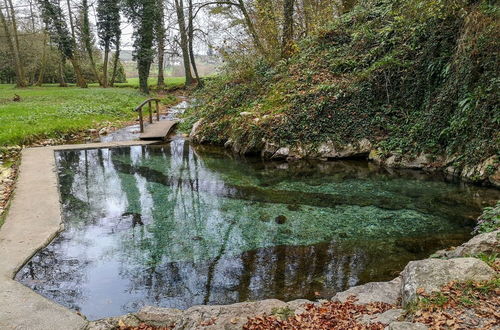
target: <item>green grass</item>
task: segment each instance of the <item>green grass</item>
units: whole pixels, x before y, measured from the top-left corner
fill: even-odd
[[[185,78],[183,77],[165,77],[165,82],[167,89],[170,88],[174,88],[181,87],[183,86],[185,82]],[[128,78],[126,83],[118,83],[114,85],[117,87],[127,87],[138,88],[139,86],[139,78]],[[151,76],[148,80],[148,85],[153,88],[156,87],[157,79],[158,78],[152,77]]]
[[[123,121],[130,120],[135,117],[134,108],[143,101],[146,97],[134,89],[122,88],[93,88],[83,89],[72,87],[63,88],[50,86],[17,89],[10,85],[0,85],[0,147],[29,143],[41,138],[59,137],[72,132],[94,127],[105,121]],[[21,102],[12,102],[15,93],[21,97]]]

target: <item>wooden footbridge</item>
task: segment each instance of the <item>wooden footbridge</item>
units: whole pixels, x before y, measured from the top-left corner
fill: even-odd
[[[142,140],[165,140],[179,122],[175,120],[160,120],[159,99],[152,98],[145,101],[141,104],[135,109],[139,114],[140,131],[141,133],[139,137]],[[143,117],[144,113],[143,109],[145,105],[148,105],[149,125],[144,126],[144,119]],[[153,112],[152,105],[153,101],[155,103],[155,107],[156,117],[157,122],[153,123]]]

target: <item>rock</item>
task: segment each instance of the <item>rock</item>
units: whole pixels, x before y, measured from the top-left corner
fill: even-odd
[[[340,146],[330,141],[323,143],[318,147],[317,152],[319,157],[323,158],[338,159],[356,157],[364,156],[369,154],[371,150],[372,146],[371,142],[367,139],[363,139],[354,144],[350,143],[345,145]]]
[[[399,277],[389,282],[372,282],[362,285],[353,287],[345,291],[336,294],[332,299],[337,301],[344,302],[350,297],[354,295],[357,299],[357,304],[365,304],[375,302],[382,302],[396,305],[400,297],[401,280]]]
[[[403,322],[393,322],[389,324],[389,326],[384,330],[425,330],[429,328],[425,325],[421,323]]]
[[[249,317],[254,317],[265,313],[270,314],[273,309],[282,308],[289,306],[284,302],[274,299],[269,299],[260,301],[248,303],[240,303],[223,306],[195,306],[190,308],[183,312],[184,317],[178,324],[177,322],[175,329],[204,329],[208,330],[231,329],[241,329]]]
[[[450,250],[444,250],[438,251],[435,255],[439,257],[453,258],[460,257],[475,256],[479,254],[500,254],[500,230],[498,230],[493,232],[481,234],[474,237],[469,241],[454,249]]]
[[[100,320],[90,322],[84,330],[114,330],[124,326],[136,327],[140,325],[140,320],[135,317],[133,314],[128,314],[123,316],[117,317],[108,318]]]
[[[88,133],[92,134],[96,134],[97,132],[97,130],[95,129],[90,129],[89,128]]]
[[[225,142],[224,147],[228,149],[232,147],[234,145],[234,141],[231,139],[229,139]]]
[[[403,307],[412,301],[417,298],[417,290],[421,288],[428,292],[439,291],[441,287],[452,281],[462,281],[473,280],[477,281],[490,280],[495,277],[496,272],[481,260],[473,258],[457,258],[449,260],[429,259],[409,262],[401,274],[402,276],[401,291]]]
[[[276,145],[272,143],[266,141],[262,141],[265,143],[261,154],[263,158],[267,159],[271,158],[278,150],[280,148]]]
[[[196,139],[196,137],[199,132],[199,130],[202,124],[204,119],[202,118],[203,119],[198,120],[193,126],[189,136],[192,139]]]
[[[251,112],[240,112],[240,116],[246,117],[251,116],[254,114]]]
[[[102,128],[99,130],[99,135],[105,135],[109,134],[109,129],[106,127]]]
[[[360,318],[360,323],[367,324],[374,323],[378,323],[389,324],[397,321],[403,317],[405,313],[405,310],[401,309],[391,309],[383,313],[381,313],[370,315],[363,315],[361,319]]]
[[[290,149],[287,147],[282,147],[278,149],[271,158],[272,159],[284,159],[288,157],[290,152]]]
[[[275,222],[278,224],[284,224],[287,220],[286,216],[282,215],[280,215],[275,218]]]
[[[171,326],[177,324],[181,319],[184,313],[180,310],[171,308],[163,308],[150,306],[146,306],[136,313],[136,317],[143,322],[153,325],[158,326]]]
[[[401,162],[401,167],[415,169],[421,169],[425,167],[432,162],[431,160],[431,156],[423,153],[421,154],[415,158],[411,159],[403,159]]]

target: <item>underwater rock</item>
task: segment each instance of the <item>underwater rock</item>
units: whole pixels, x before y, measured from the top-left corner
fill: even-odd
[[[403,307],[417,298],[417,289],[423,289],[428,293],[435,291],[439,291],[441,287],[452,281],[466,281],[470,280],[479,281],[483,281],[490,280],[495,277],[496,272],[481,260],[473,258],[457,258],[449,260],[433,259],[428,259],[416,261],[410,261],[401,274],[402,278],[401,289],[402,301]]]
[[[284,224],[287,220],[286,216],[282,215],[280,215],[275,218],[275,222],[278,224]]]

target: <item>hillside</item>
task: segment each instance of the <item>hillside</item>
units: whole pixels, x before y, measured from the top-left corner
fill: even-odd
[[[289,60],[272,63],[250,56],[232,57],[222,74],[208,81],[195,97],[201,101],[188,112],[183,125],[187,129],[197,122],[191,138],[198,142],[225,145],[240,153],[260,153],[267,158],[324,158],[367,157],[390,166],[434,169],[438,168],[473,181],[500,185],[499,159],[500,147],[500,87],[498,50],[500,46],[499,6],[493,1],[385,1],[366,1],[338,19],[326,29],[296,44],[294,54]]]

